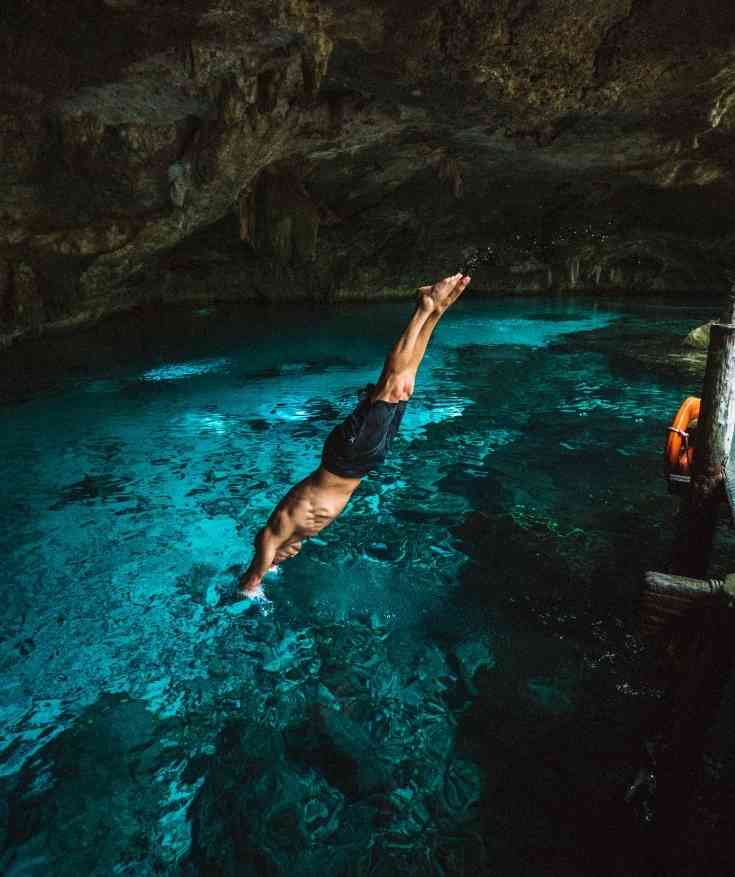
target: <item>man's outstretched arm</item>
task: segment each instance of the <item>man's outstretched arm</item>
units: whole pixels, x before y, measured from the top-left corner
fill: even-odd
[[[282,519],[282,515],[278,514],[272,516],[267,525],[258,532],[254,541],[254,556],[248,568],[241,577],[239,584],[240,591],[247,596],[256,596],[260,591],[260,584],[262,579],[274,563],[277,553],[285,538],[285,523]]]

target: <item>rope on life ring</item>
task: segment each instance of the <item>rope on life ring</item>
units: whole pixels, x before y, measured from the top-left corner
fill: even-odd
[[[690,438],[690,430],[699,416],[701,400],[696,397],[687,397],[682,403],[671,425],[667,429],[667,435],[664,453],[666,474],[676,474],[685,475],[689,473],[693,458],[694,448]]]

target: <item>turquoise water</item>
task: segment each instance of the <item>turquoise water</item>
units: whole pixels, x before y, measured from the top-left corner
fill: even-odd
[[[632,335],[682,336],[712,310],[546,300],[461,302],[440,324],[420,372],[415,393],[386,466],[364,482],[343,516],[264,583],[271,604],[258,611],[229,599],[255,533],[286,489],[316,466],[326,433],[355,405],[357,389],[378,375],[387,348],[401,330],[408,307],[390,304],[284,315],[209,310],[167,317],[161,327],[87,332],[82,341],[62,339],[53,377],[28,368],[28,382],[3,409],[0,468],[5,497],[0,516],[0,569],[7,592],[1,615],[0,774],[5,803],[1,811],[2,869],[11,874],[243,874],[542,873],[574,873],[599,838],[588,807],[610,803],[632,763],[636,723],[657,694],[642,682],[635,612],[641,569],[661,566],[669,547],[673,511],[659,473],[663,430],[683,396],[700,390],[688,380],[616,356]]]

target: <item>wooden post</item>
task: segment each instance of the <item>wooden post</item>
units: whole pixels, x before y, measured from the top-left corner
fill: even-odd
[[[664,737],[659,744],[657,754],[656,793],[657,847],[662,865],[661,874],[676,872],[677,862],[692,814],[692,806],[701,782],[703,762],[709,732],[718,714],[724,688],[732,672],[735,651],[733,642],[731,611],[727,609],[705,608],[691,613],[688,636],[681,638],[677,664],[686,668],[686,673],[670,690]]]
[[[735,291],[728,298],[721,321],[712,324],[692,469],[689,493],[681,517],[674,549],[673,566],[676,573],[700,578],[706,576],[713,543],[719,505],[723,495],[725,466],[729,457],[735,430]]]

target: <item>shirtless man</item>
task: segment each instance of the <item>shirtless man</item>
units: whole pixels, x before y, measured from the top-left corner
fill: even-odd
[[[436,325],[448,307],[456,301],[470,282],[469,275],[455,274],[432,285],[419,288],[416,308],[406,328],[387,357],[377,385],[370,385],[362,391],[359,404],[344,422],[331,432],[324,445],[321,465],[287,493],[274,510],[265,527],[256,535],[253,560],[238,582],[241,596],[253,599],[263,596],[261,580],[268,571],[299,552],[304,539],[313,536],[332,522],[343,510],[364,476],[384,460],[388,447],[400,424],[407,403],[413,392],[416,374]]]

